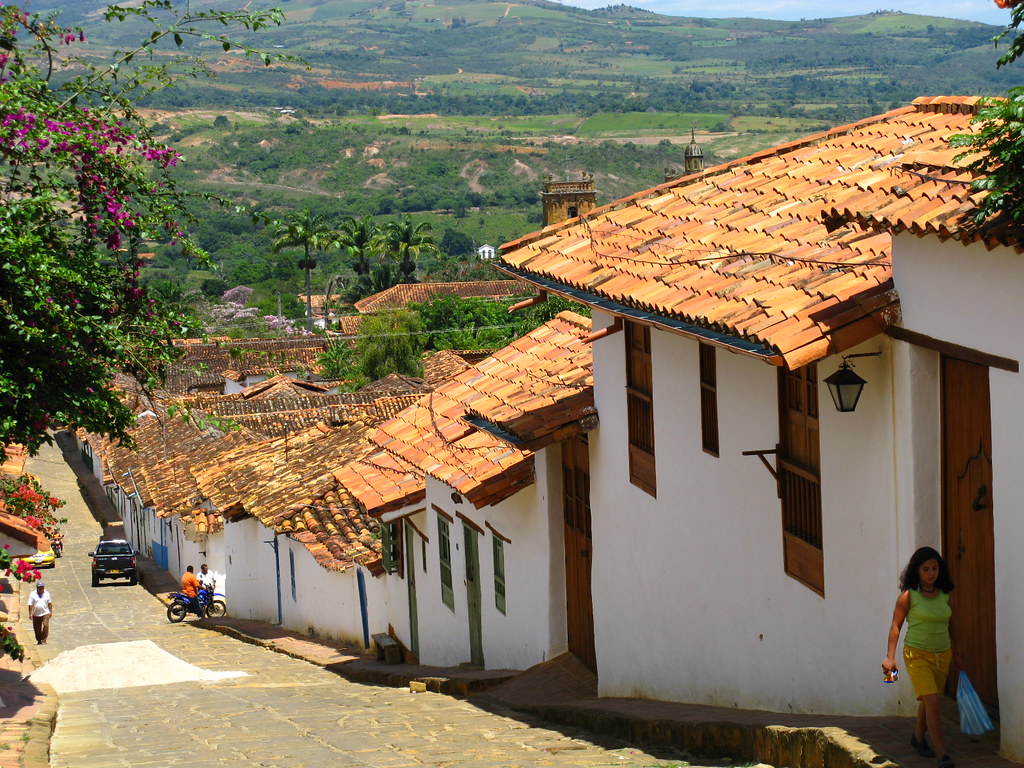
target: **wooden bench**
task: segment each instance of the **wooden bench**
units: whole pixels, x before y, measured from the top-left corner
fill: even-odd
[[[399,643],[392,637],[386,633],[372,634],[372,639],[376,647],[376,656],[377,660],[390,664],[398,664],[402,663],[402,649]]]

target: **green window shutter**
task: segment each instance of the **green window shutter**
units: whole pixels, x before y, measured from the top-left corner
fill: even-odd
[[[454,611],[454,599],[451,560],[450,529],[448,521],[438,515],[438,531],[441,590],[442,602],[449,608]]]
[[[382,558],[384,567],[387,573],[397,573],[401,566],[400,543],[397,523],[386,523],[381,525]]]
[[[496,607],[502,614],[506,614],[506,593],[505,574],[504,551],[504,543],[499,537],[492,536],[495,603]]]

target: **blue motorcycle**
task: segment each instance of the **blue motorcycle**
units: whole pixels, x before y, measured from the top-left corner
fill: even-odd
[[[205,617],[218,618],[226,615],[226,606],[225,597],[222,593],[214,592],[201,588],[198,593],[198,615],[201,619]],[[167,609],[168,620],[173,623],[179,623],[190,613],[196,613],[195,605],[190,597],[180,592],[175,592],[170,594],[171,602]]]

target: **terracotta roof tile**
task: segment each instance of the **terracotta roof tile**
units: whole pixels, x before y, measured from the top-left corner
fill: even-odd
[[[913,105],[751,155],[693,176],[674,180],[504,245],[501,268],[513,275],[617,313],[686,333],[718,332],[738,341],[711,338],[777,363],[795,366],[838,351],[869,328],[883,328],[898,318],[898,301],[891,285],[891,236],[847,224],[829,232],[835,216],[945,237],[965,235],[974,200],[967,185],[943,183],[914,173],[909,165],[940,161],[945,172],[956,173],[947,139],[954,133],[969,132],[977,98],[944,97],[917,100]],[[993,228],[969,236],[989,240]]]
[[[582,340],[590,333],[590,321],[570,312],[565,312],[444,384],[393,419],[380,425],[372,438],[383,450],[456,489],[477,507],[495,503],[533,481],[533,452],[563,435],[562,430],[591,428],[597,422],[593,402],[591,346]]]
[[[347,463],[332,472],[333,477],[367,513],[377,516],[421,502],[425,497],[425,483],[423,471],[403,459],[383,451],[377,451],[371,454]]]
[[[361,313],[370,313],[391,310],[402,309],[413,303],[428,303],[436,299],[452,296],[459,296],[463,298],[472,298],[476,297],[500,299],[529,295],[533,289],[529,285],[516,280],[497,280],[468,282],[400,284],[358,301],[353,306]]]
[[[212,506],[232,518],[242,515],[251,515],[269,527],[274,527],[277,516],[307,503],[308,499],[333,487],[332,468],[356,457],[372,452],[376,448],[367,438],[371,428],[365,424],[353,423],[336,429],[320,426],[287,436],[245,445],[223,454],[213,460],[196,463],[192,470],[202,498],[207,499]]]
[[[42,532],[28,524],[25,519],[17,515],[7,512],[4,504],[0,501],[0,533],[12,539],[18,540],[27,546],[32,547],[37,551],[46,551],[51,547],[50,542]]]
[[[318,359],[329,343],[327,339],[320,337],[301,337],[296,339],[244,340],[201,344],[197,343],[179,344],[186,356],[169,367],[165,388],[173,394],[187,394],[192,392],[222,389],[225,376],[240,380],[250,375],[301,369],[315,370]]]

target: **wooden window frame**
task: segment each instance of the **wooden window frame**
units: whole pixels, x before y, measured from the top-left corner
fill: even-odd
[[[824,597],[823,526],[820,479],[820,455],[817,369],[814,363],[793,371],[780,368],[779,381],[780,443],[778,458],[778,478],[781,503],[785,573]]]
[[[494,578],[495,608],[503,615],[506,615],[506,589],[504,548],[505,541],[497,536],[492,536],[492,558]]]
[[[716,348],[712,345],[699,342],[699,368],[702,446],[704,452],[716,457],[720,456],[720,446],[718,412]]]
[[[386,572],[390,574],[396,574],[400,577],[404,577],[404,539],[401,528],[401,519],[387,523],[381,523],[382,562]]]
[[[450,522],[439,513],[437,518],[438,530],[439,564],[441,591],[441,598],[444,605],[454,612],[455,606],[454,596],[451,551]]]
[[[653,370],[651,350],[651,328],[628,320],[625,324],[626,366],[626,386],[628,445],[628,461],[630,482],[652,496],[657,496],[653,393]]]

